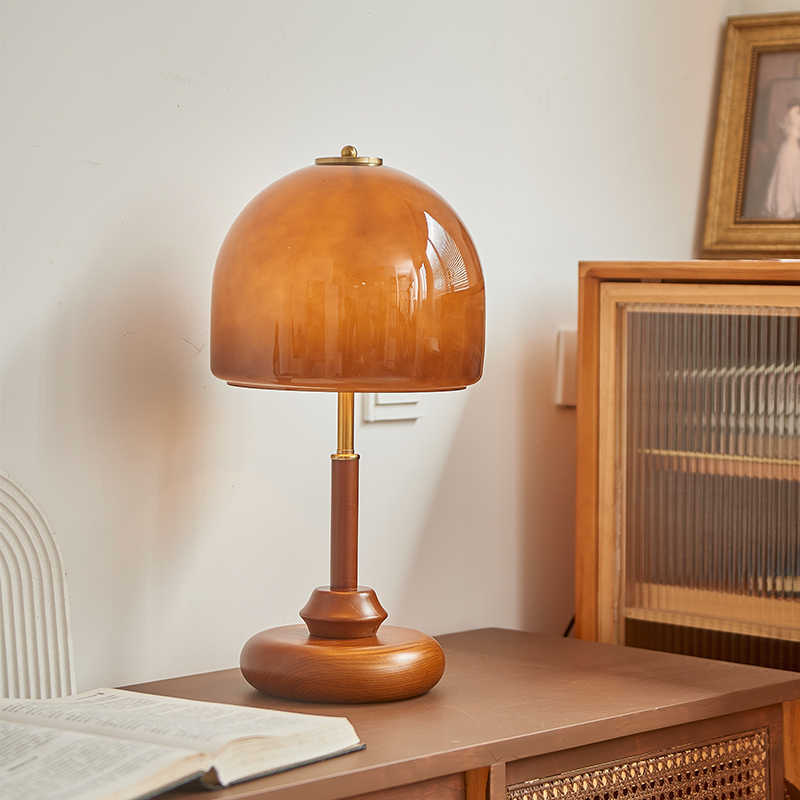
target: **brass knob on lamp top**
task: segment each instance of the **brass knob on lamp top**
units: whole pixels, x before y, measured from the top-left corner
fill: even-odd
[[[378,166],[382,165],[383,161],[381,157],[359,156],[356,146],[350,145],[346,145],[341,148],[340,155],[336,157],[320,157],[315,159],[315,165],[338,165],[361,166]]]

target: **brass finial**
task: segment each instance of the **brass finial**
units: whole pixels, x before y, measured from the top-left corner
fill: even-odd
[[[376,157],[358,156],[358,152],[355,146],[351,145],[346,145],[341,148],[340,156],[336,157],[321,157],[315,159],[315,164],[320,165],[337,165],[370,166],[379,166],[383,163],[381,157]]]

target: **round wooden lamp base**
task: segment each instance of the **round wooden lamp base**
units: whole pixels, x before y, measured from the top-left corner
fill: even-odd
[[[378,702],[405,699],[425,693],[438,682],[444,672],[444,655],[438,643],[432,638],[412,629],[390,626],[382,626],[376,635],[361,638],[335,639],[310,636],[305,625],[292,625],[265,630],[251,637],[244,646],[240,659],[241,670],[246,680],[257,689],[271,695],[305,701],[344,703]]]

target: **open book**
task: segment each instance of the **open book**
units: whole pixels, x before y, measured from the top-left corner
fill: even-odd
[[[364,748],[347,718],[302,714],[172,698],[114,689],[100,689],[69,697],[50,700],[0,700],[0,798],[36,798],[40,800],[127,800],[149,797],[199,777],[208,787],[221,786],[254,777],[274,773]]]

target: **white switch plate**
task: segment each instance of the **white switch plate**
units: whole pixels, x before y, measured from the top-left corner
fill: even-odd
[[[402,420],[417,420],[421,415],[421,399],[419,394],[415,393],[363,393],[363,418],[365,422],[393,421]]]
[[[399,405],[419,403],[420,399],[419,394],[415,393],[408,393],[396,392],[388,393],[375,393],[375,403],[380,406]]]
[[[557,351],[555,389],[555,395],[554,400],[556,405],[570,407],[575,407],[577,403],[577,330],[559,329],[557,337]]]

